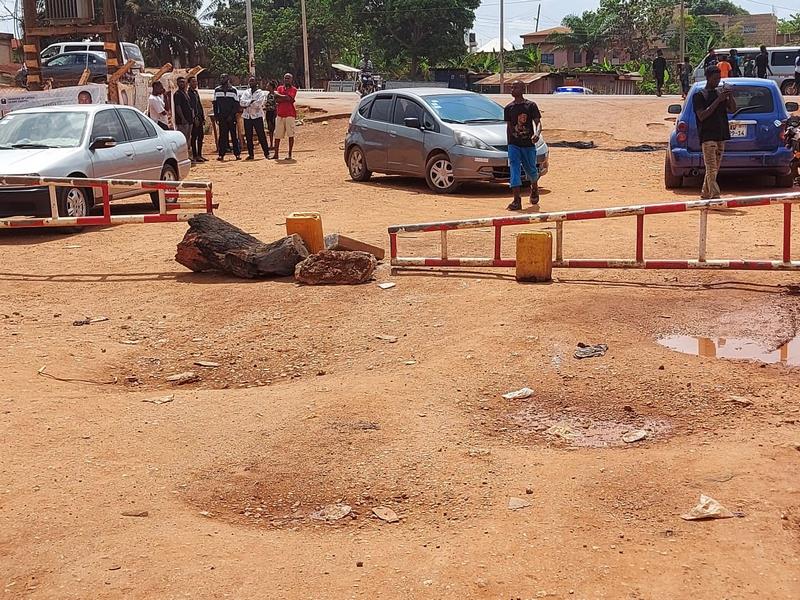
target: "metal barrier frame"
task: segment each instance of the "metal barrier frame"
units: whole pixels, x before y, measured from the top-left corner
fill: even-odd
[[[199,212],[211,213],[219,205],[213,203],[212,182],[188,181],[161,181],[139,180],[35,177],[18,176],[0,176],[0,187],[47,187],[49,192],[51,217],[42,218],[21,216],[0,218],[0,229],[12,228],[91,226],[104,226],[137,223],[158,223],[186,221]],[[96,189],[101,191],[103,216],[59,217],[57,187],[72,187],[91,188],[97,199]],[[143,190],[143,194],[157,190],[159,194],[159,210],[157,214],[111,215],[111,188],[127,188],[127,190]],[[184,197],[189,202],[180,202]],[[186,210],[194,212],[180,212]]]
[[[516,260],[501,258],[502,227],[551,222],[555,222],[555,259],[552,267],[563,268],[679,269],[772,270],[800,271],[800,261],[791,261],[791,241],[792,205],[800,203],[800,192],[781,194],[631,206],[495,217],[477,219],[389,226],[391,265],[399,267],[433,266],[470,267],[516,267]],[[708,211],[713,209],[758,207],[783,204],[783,231],[782,260],[707,260],[706,253]],[[623,217],[636,216],[636,230],[635,259],[563,259],[564,222]],[[644,259],[644,216],[687,212],[700,211],[698,258],[693,260]],[[447,231],[482,228],[494,227],[494,254],[492,258],[449,258],[447,245]],[[441,258],[398,257],[398,233],[429,232],[441,232]]]

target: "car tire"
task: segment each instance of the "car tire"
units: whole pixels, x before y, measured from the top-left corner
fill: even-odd
[[[179,179],[176,168],[170,164],[164,164],[160,177],[160,181],[178,181]],[[159,196],[159,192],[150,192],[151,201],[156,210],[160,210]]]
[[[93,205],[91,189],[78,187],[58,187],[57,199],[58,211],[60,217],[83,217],[88,216]]]
[[[425,176],[428,187],[435,193],[442,194],[446,194],[454,192],[461,184],[454,177],[452,163],[446,154],[441,153],[432,156],[427,162],[425,170]]]
[[[363,150],[358,146],[353,146],[348,152],[347,163],[350,176],[353,181],[362,182],[368,181],[372,177],[372,172],[368,169],[365,156]]]
[[[787,175],[775,176],[775,187],[780,188],[792,188],[794,185],[794,176],[791,174]]]
[[[792,95],[796,95],[800,94],[800,90],[796,90],[796,85],[794,80],[785,80],[781,86],[781,91],[782,95],[787,96]]]
[[[664,183],[666,189],[677,189],[683,187],[683,177],[674,175],[672,171],[670,163],[669,155],[668,153],[665,157]]]

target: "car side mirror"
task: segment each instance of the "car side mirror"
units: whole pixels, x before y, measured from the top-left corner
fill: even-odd
[[[411,117],[407,117],[409,118],[404,118],[404,125],[409,128],[420,129],[422,128],[420,122],[419,118]]]
[[[668,109],[668,113],[671,114],[679,115],[681,113],[682,109],[681,105],[677,104],[672,104],[674,105],[669,105]]]
[[[796,112],[800,110],[800,106],[797,102],[789,101],[791,102],[786,102],[785,106],[787,111],[791,113],[792,112]]]
[[[116,146],[117,142],[113,137],[109,136],[100,136],[93,139],[90,145],[90,150],[94,150],[98,149],[109,148]]]

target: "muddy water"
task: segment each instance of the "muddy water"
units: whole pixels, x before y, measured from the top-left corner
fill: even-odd
[[[663,337],[657,340],[658,343],[672,350],[688,354],[714,358],[756,361],[769,364],[781,363],[791,366],[800,366],[800,336],[795,337],[776,349],[746,338],[712,338],[680,335]]]

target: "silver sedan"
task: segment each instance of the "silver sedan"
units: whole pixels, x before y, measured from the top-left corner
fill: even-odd
[[[73,105],[24,109],[12,112],[0,120],[0,175],[21,175],[43,177],[108,178],[143,180],[181,180],[187,176],[191,165],[184,136],[180,132],[163,130],[134,107],[107,105]],[[28,216],[45,217],[51,214],[48,189],[44,187],[24,188],[0,187],[0,216]],[[102,202],[101,191],[80,187],[58,187],[59,216],[86,216],[95,204]],[[145,193],[140,190],[116,189],[111,187],[112,200]],[[158,193],[151,193],[151,200],[158,207]]]

